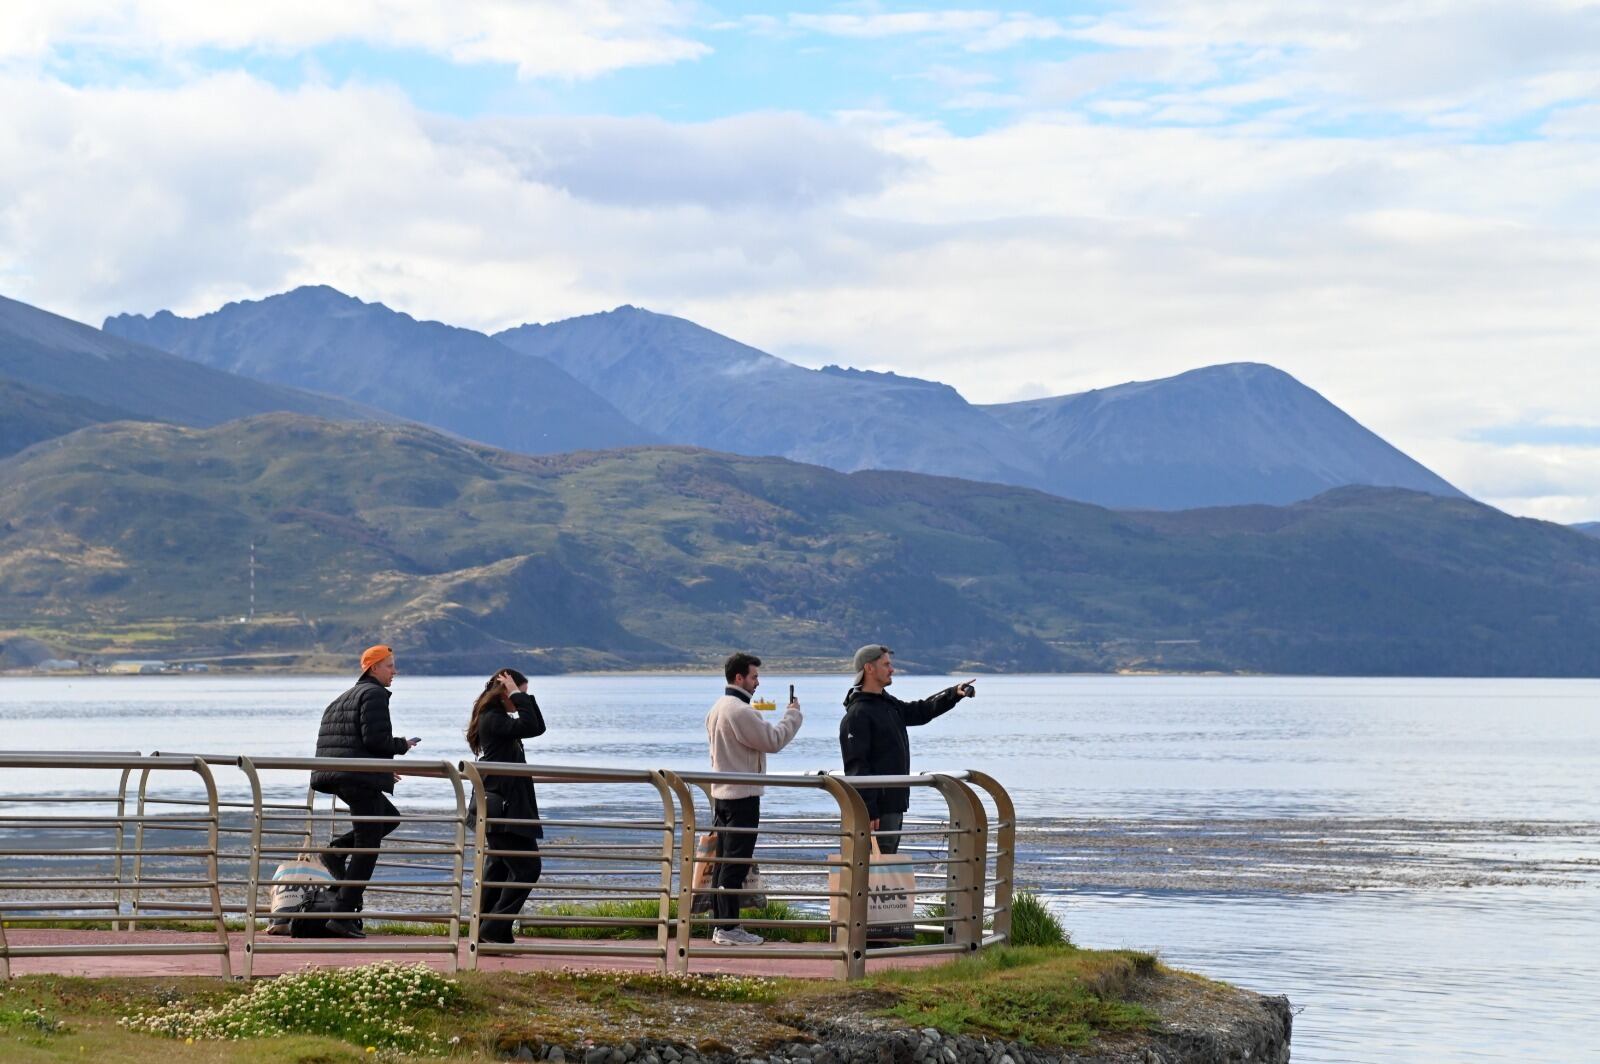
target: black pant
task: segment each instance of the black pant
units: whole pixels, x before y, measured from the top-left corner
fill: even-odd
[[[885,812],[878,815],[879,831],[898,832],[903,828],[905,812],[897,812],[891,813]],[[892,835],[875,835],[879,851],[883,854],[895,854],[899,849],[902,837],[896,833]]]
[[[538,880],[542,871],[542,862],[537,850],[537,840],[531,836],[508,832],[487,832],[485,839],[487,849],[493,851],[522,851],[516,855],[510,854],[491,857],[485,862],[479,916],[493,913],[514,915],[520,912],[532,887],[502,887],[494,884],[512,882],[532,884]],[[480,920],[480,938],[485,941],[509,943],[515,940],[514,920]]]
[[[398,811],[383,792],[375,788],[356,786],[342,789],[334,793],[346,804],[352,817],[392,817],[387,821],[356,822],[349,831],[329,841],[330,849],[369,849],[376,851],[384,839],[398,827]],[[377,863],[378,853],[350,854],[340,878],[345,880],[370,881]],[[352,911],[361,909],[365,886],[365,884],[341,887],[338,892],[339,909],[343,911]]]
[[[760,815],[760,796],[736,799],[713,799],[713,827],[754,828],[758,826]],[[717,853],[718,858],[748,859],[753,856],[757,837],[753,831],[748,833],[718,832]],[[750,866],[742,863],[715,865],[713,887],[736,891],[744,886]],[[742,895],[735,893],[713,894],[713,916],[717,919],[738,920]]]

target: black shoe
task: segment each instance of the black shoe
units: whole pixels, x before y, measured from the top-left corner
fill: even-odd
[[[480,923],[479,934],[478,938],[480,942],[496,944],[515,944],[516,940],[515,927],[515,921],[501,920],[490,921],[485,920]]]
[[[359,921],[343,919],[328,919],[325,924],[327,934],[331,937],[336,937],[354,939],[362,939],[366,937],[364,930],[359,926]]]

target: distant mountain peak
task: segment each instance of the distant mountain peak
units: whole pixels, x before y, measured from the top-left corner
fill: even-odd
[[[1051,464],[1050,488],[1060,494],[1117,507],[1168,509],[1261,502],[1281,506],[1349,483],[1404,488],[1445,496],[1461,494],[1455,488],[1378,437],[1313,389],[1275,366],[1246,361],[1200,367],[1163,379],[1136,381],[1074,394],[987,407],[991,415],[1033,439]]]

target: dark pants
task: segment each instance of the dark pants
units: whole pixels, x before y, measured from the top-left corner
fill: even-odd
[[[542,873],[542,862],[537,849],[537,840],[531,836],[508,832],[487,832],[485,845],[489,851],[519,851],[515,853],[489,857],[485,864],[479,914],[519,914],[531,890],[531,886],[505,887],[494,885],[501,883],[535,883]],[[480,937],[483,941],[509,943],[515,940],[514,920],[480,920]]]
[[[383,792],[375,788],[356,786],[334,792],[344,802],[353,817],[392,817],[389,821],[356,822],[349,831],[331,840],[330,849],[372,849],[373,853],[356,853],[348,857],[341,880],[370,881],[378,859],[377,849],[385,838],[398,827],[398,811]],[[361,909],[365,884],[341,887],[338,892],[339,909],[344,912]]]
[[[758,826],[760,815],[760,796],[713,800],[713,827],[754,828]],[[747,859],[753,856],[757,836],[753,831],[748,833],[722,832],[718,833],[717,854],[719,858]],[[742,863],[716,865],[713,880],[714,887],[737,892],[744,886],[750,866]],[[713,918],[738,920],[742,896],[736,893],[713,894]]]
[[[884,813],[878,815],[879,831],[898,832],[903,828],[905,812]],[[900,846],[901,835],[875,835],[879,851],[884,854],[896,854]]]

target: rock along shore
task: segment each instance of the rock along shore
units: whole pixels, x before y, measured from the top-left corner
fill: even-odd
[[[914,1027],[873,1015],[893,999],[880,991],[865,990],[810,1004],[805,1016],[796,1015],[793,1006],[741,1005],[752,1021],[742,1028],[753,1036],[745,1039],[724,1029],[699,1037],[562,1041],[505,1037],[496,1047],[504,1058],[562,1064],[956,1064],[1288,1064],[1293,1011],[1287,997],[1261,995],[1175,972],[1160,972],[1141,984],[1138,1000],[1161,1017],[1153,1030],[1107,1037],[1081,1049],[1028,1045],[999,1038],[945,1033],[931,1027]]]

